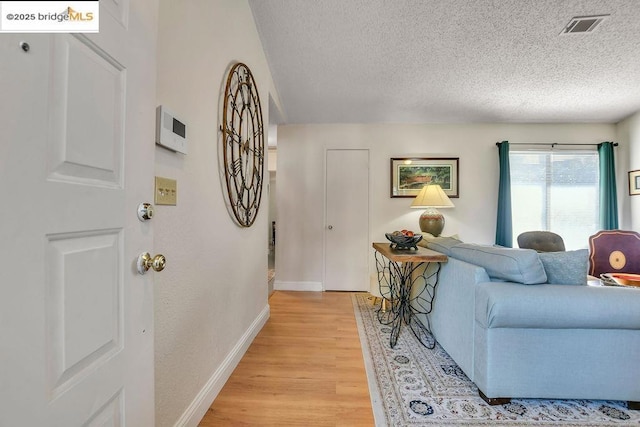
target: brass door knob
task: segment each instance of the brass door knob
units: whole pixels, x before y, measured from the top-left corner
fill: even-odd
[[[137,269],[140,274],[145,274],[150,268],[157,272],[161,271],[165,268],[166,264],[166,259],[164,255],[158,254],[153,257],[147,252],[140,254],[137,261]]]

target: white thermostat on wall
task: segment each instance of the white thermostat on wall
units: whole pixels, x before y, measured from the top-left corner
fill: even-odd
[[[161,105],[156,108],[156,143],[171,150],[185,154],[187,154],[187,131],[185,122],[178,119],[175,114],[165,107]]]

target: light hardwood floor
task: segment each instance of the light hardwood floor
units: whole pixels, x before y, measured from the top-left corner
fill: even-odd
[[[270,298],[270,317],[200,423],[200,427],[225,426],[374,426],[364,363],[351,300],[351,292],[294,292],[276,291]]]

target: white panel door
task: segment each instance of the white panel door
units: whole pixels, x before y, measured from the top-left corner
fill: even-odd
[[[155,49],[157,6],[156,0],[131,2],[100,1],[100,33],[90,35],[0,34],[0,125],[3,134],[0,149],[0,180],[4,188],[0,206],[0,426],[152,426],[154,422],[153,353],[153,274],[138,275],[134,268],[138,253],[153,250],[152,222],[139,222],[136,213],[137,205],[153,197],[155,98]]]
[[[368,256],[370,251],[369,232],[369,150],[349,150],[331,149],[326,151],[326,205],[324,290],[355,291],[369,291]]]

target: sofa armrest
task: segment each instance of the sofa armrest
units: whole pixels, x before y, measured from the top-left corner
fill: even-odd
[[[485,270],[481,267],[450,257],[447,263],[443,264],[440,272],[439,283],[436,290],[432,312],[429,316],[432,331],[435,338],[438,342],[457,363],[469,378],[473,378],[474,338],[474,326],[475,288],[476,284],[490,280]]]
[[[558,329],[640,329],[640,290],[617,287],[599,286],[585,286],[547,284],[530,286],[508,282],[490,282],[479,284],[476,289],[475,317],[479,324],[486,328],[535,328]]]

